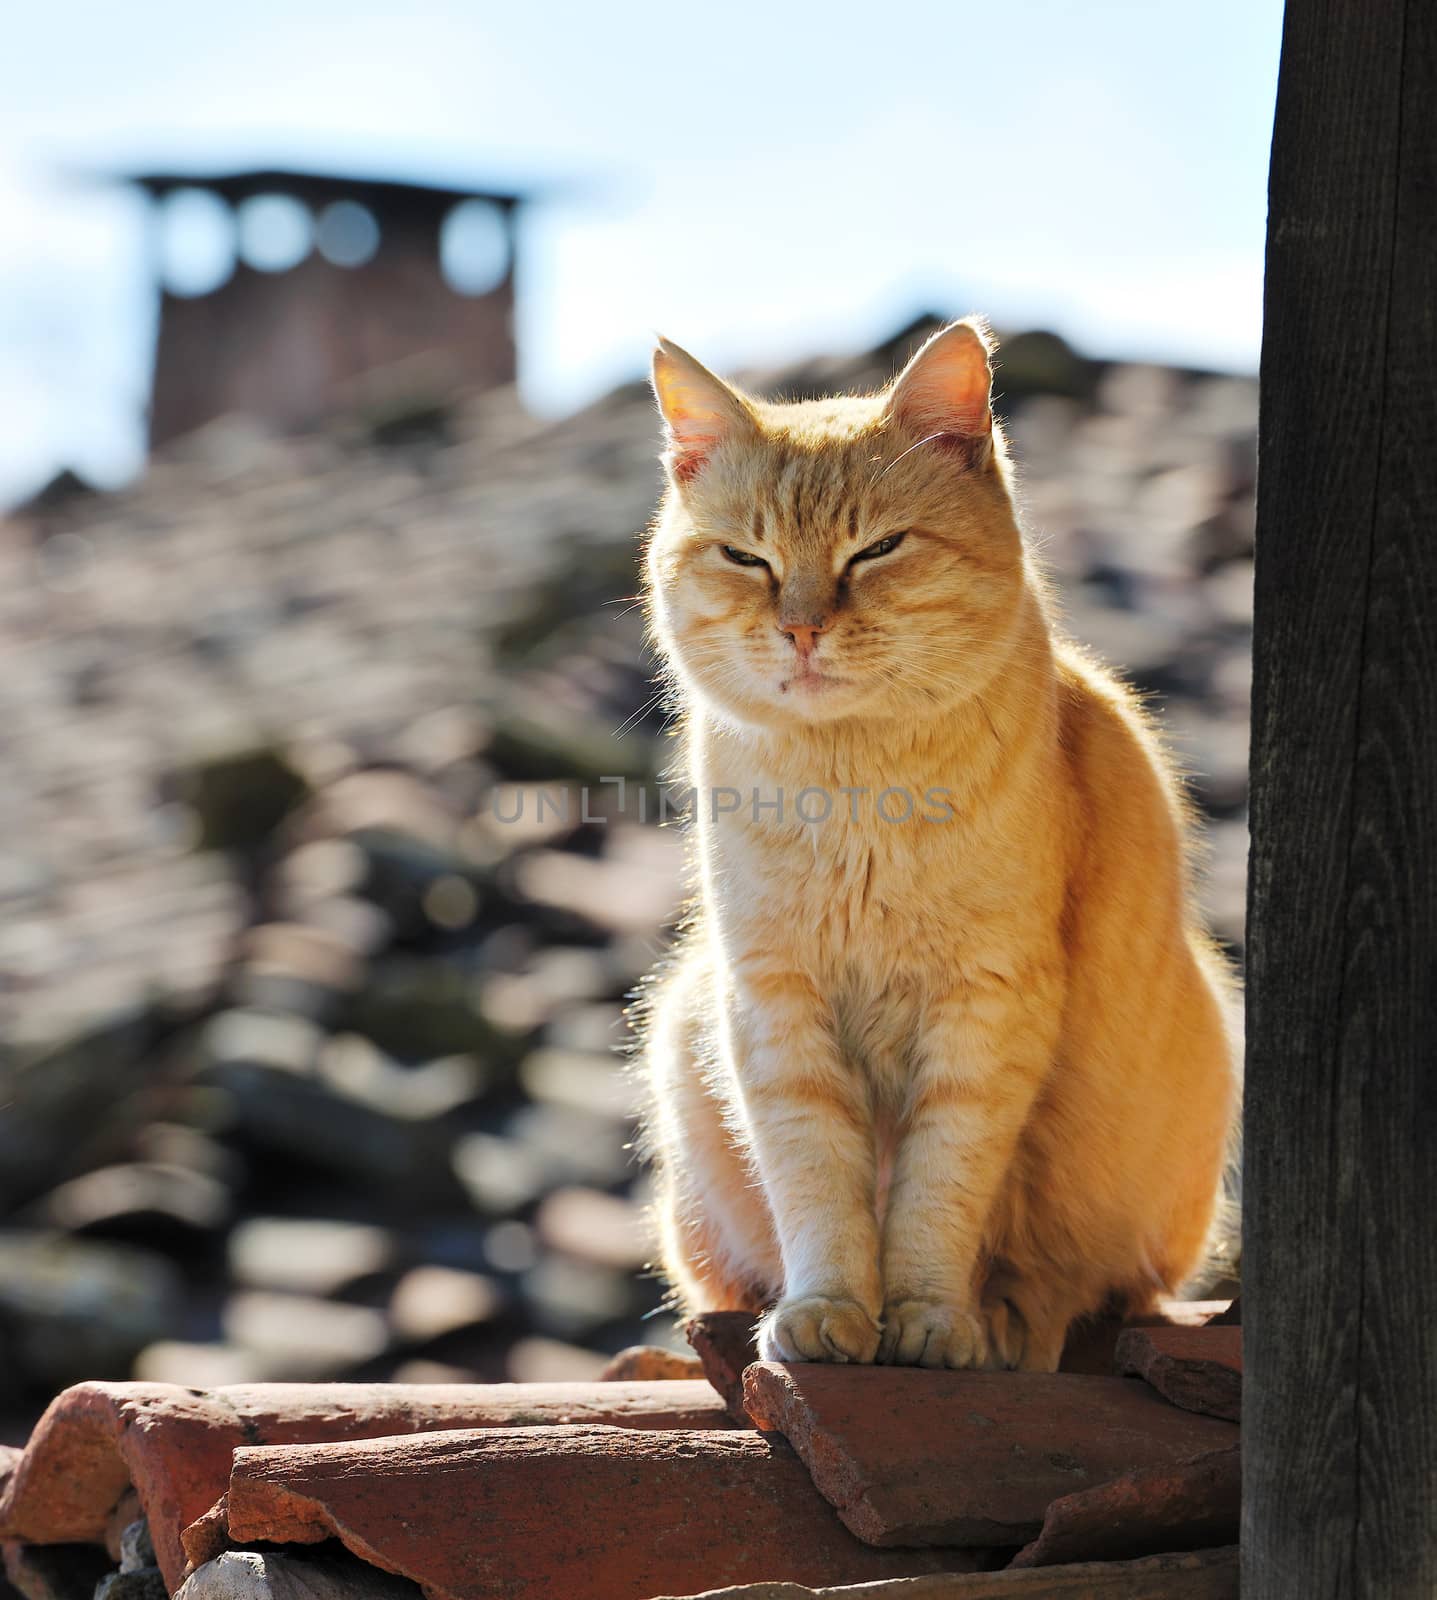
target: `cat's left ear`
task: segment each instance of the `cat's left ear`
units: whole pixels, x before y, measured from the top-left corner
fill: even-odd
[[[676,344],[661,337],[653,357],[652,382],[665,427],[667,446],[665,460],[678,483],[686,483],[695,476],[723,441],[754,428],[754,420],[743,398]]]
[[[886,409],[888,414],[921,439],[940,437],[961,446],[975,465],[985,459],[992,440],[991,385],[990,357],[995,344],[986,326],[975,319],[965,319],[937,332],[924,343],[892,385]]]

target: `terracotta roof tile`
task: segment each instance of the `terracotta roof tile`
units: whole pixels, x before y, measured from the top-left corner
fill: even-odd
[[[707,1312],[692,1317],[685,1324],[685,1334],[701,1361],[708,1380],[727,1402],[731,1415],[738,1421],[747,1421],[743,1403],[743,1372],[757,1357],[754,1319],[747,1312]]]
[[[1123,1333],[1115,1350],[1117,1370],[1142,1377],[1173,1404],[1212,1416],[1236,1420],[1240,1417],[1242,1382],[1242,1331],[1236,1326],[1207,1326],[1199,1328],[1134,1328]]]
[[[1050,1501],[1137,1470],[1172,1466],[1195,1455],[1237,1444],[1238,1430],[1233,1424],[1189,1413],[1164,1403],[1150,1388],[1129,1379],[1055,1374],[924,1371],[920,1369],[795,1366],[760,1361],[744,1372],[745,1405],[756,1424],[788,1438],[848,1527],[872,1544],[1019,1544],[1037,1536]]]
[[[419,1582],[432,1600],[646,1600],[657,1594],[683,1594],[714,1583],[786,1580],[810,1583],[852,1583],[977,1565],[970,1551],[878,1550],[853,1537],[818,1494],[801,1462],[785,1443],[750,1430],[650,1432],[591,1426],[453,1432],[329,1445],[251,1448],[236,1451],[226,1513],[231,1543],[312,1543],[336,1537],[364,1561]]]
[[[1227,1596],[1233,1571],[1209,1547],[1235,1538],[1241,1482],[1235,1423],[1241,1376],[1241,1328],[1206,1323],[1221,1305],[1178,1307],[1181,1323],[1087,1329],[1080,1362],[1111,1360],[1149,1380],[1075,1373],[1026,1374],[782,1365],[752,1361],[752,1320],[734,1313],[695,1317],[688,1330],[712,1378],[747,1408],[739,1430],[715,1387],[691,1377],[696,1361],[655,1347],[633,1347],[611,1362],[612,1381],[509,1385],[257,1384],[202,1390],[167,1384],[80,1384],[55,1400],[22,1453],[0,1447],[0,1525],[9,1573],[30,1600],[62,1600],[76,1559],[100,1573],[127,1523],[146,1517],[166,1584],[174,1590],[191,1566],[208,1575],[191,1600],[222,1600],[215,1583],[244,1580],[232,1600],[301,1600],[305,1567],[258,1566],[236,1544],[342,1542],[359,1561],[422,1585],[429,1600],[648,1600],[722,1582],[754,1585],[750,1597],[841,1593],[840,1585],[949,1573],[903,1591],[904,1598],[1020,1595]],[[1165,1569],[1129,1558],[1197,1548],[1205,1558]],[[1000,1547],[1027,1542],[1009,1573],[979,1575]],[[1073,1587],[1077,1561],[1110,1565],[1101,1587]],[[1040,1565],[1057,1586],[1034,1590],[1021,1575]]]
[[[1013,1560],[1017,1567],[1042,1566],[1099,1559],[1115,1559],[1236,1543],[1239,1530],[1241,1487],[1240,1449],[1235,1446],[1193,1458],[1174,1467],[1129,1473],[1098,1486],[1054,1500],[1047,1509],[1040,1535]]]
[[[186,1564],[179,1533],[212,1506],[229,1481],[232,1452],[241,1445],[318,1443],[462,1428],[583,1422],[616,1423],[635,1428],[716,1428],[730,1426],[722,1403],[706,1383],[691,1380],[654,1383],[499,1385],[266,1384],[201,1391],[165,1384],[81,1384],[64,1392],[48,1407],[0,1497],[0,1537],[43,1544],[104,1542],[109,1515],[132,1482],[151,1525],[159,1565],[173,1589]]]

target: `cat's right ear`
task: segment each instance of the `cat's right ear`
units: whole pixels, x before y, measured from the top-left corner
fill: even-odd
[[[665,462],[677,483],[685,484],[697,475],[719,444],[741,431],[753,430],[753,416],[740,396],[680,347],[660,336],[653,358],[652,383],[665,428],[666,443]]]
[[[990,400],[993,341],[985,323],[969,317],[949,325],[928,339],[892,384],[887,401],[887,413],[924,442],[952,451],[969,465],[981,465],[991,453],[993,423]]]

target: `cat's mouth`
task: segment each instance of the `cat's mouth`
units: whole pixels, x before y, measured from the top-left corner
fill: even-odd
[[[816,695],[847,684],[850,680],[840,675],[819,669],[806,662],[799,670],[780,682],[780,692],[807,695]]]

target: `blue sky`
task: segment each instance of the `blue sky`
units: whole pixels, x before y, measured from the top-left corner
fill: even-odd
[[[986,311],[1001,326],[1051,325],[1089,351],[1253,370],[1258,355],[1266,166],[1280,31],[1281,0],[1213,0],[1199,8],[1111,0],[797,4],[736,0],[720,6],[459,0],[250,0],[242,7],[62,0],[7,16],[0,89],[0,503],[29,491],[64,463],[111,483],[138,469],[153,314],[138,201],[61,177],[67,167],[326,165],[404,176],[552,185],[554,197],[525,223],[520,303],[521,385],[533,407],[562,412],[640,370],[657,327],[719,367],[871,344],[921,308]]]

